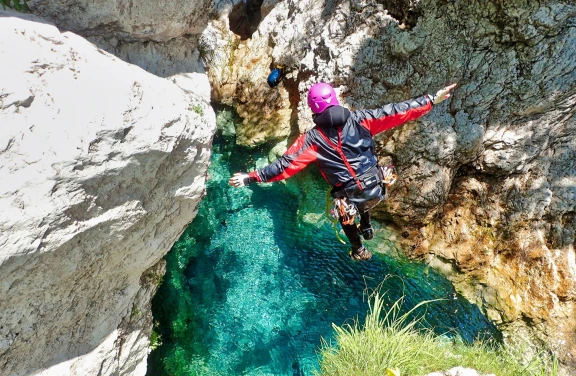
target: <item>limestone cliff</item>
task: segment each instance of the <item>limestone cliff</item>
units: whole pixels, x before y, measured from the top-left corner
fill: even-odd
[[[202,36],[220,53],[208,63],[214,99],[235,105],[245,122],[237,130],[241,144],[252,145],[304,132],[312,123],[304,99],[309,85],[321,80],[333,83],[343,103],[353,108],[372,107],[433,91],[454,81],[460,84],[452,99],[434,109],[427,117],[378,137],[379,155],[390,158],[398,167],[402,178],[390,193],[390,198],[376,214],[383,220],[389,220],[401,230],[408,254],[425,259],[448,274],[463,294],[476,303],[503,329],[512,343],[528,336],[533,343],[546,344],[567,365],[576,370],[576,265],[574,243],[576,236],[576,121],[576,6],[571,0],[458,2],[438,0],[391,2],[329,0],[325,2],[291,1],[263,4],[260,23],[250,36],[233,34],[225,17],[213,20]],[[266,74],[277,64],[286,67],[287,76],[279,87],[272,89],[265,84]]]
[[[214,114],[208,103],[208,82],[205,75],[186,74],[165,79],[150,74],[105,52],[74,33],[60,31],[53,25],[39,18],[0,10],[0,53],[6,66],[0,74],[0,375],[144,375],[152,323],[150,301],[163,274],[162,258],[195,215],[198,202],[203,198],[215,124]],[[71,9],[64,9],[63,16],[76,19]]]
[[[410,0],[398,1],[239,1],[148,3],[76,0],[28,1],[32,11],[56,22],[61,28],[82,34],[108,51],[164,78],[180,72],[204,72],[200,59],[207,65],[213,100],[234,105],[244,120],[236,130],[240,144],[249,145],[289,138],[312,126],[304,97],[309,86],[320,79],[334,84],[342,102],[351,107],[372,107],[435,90],[451,82],[460,83],[453,99],[439,106],[421,120],[379,136],[379,154],[394,161],[402,176],[377,215],[400,228],[408,252],[443,270],[469,299],[475,302],[514,339],[527,336],[547,344],[568,365],[574,367],[576,348],[576,265],[574,243],[576,236],[576,202],[575,85],[576,6],[572,0],[484,1]],[[271,66],[283,65],[287,74],[281,86],[269,89],[265,80]],[[28,104],[26,92],[19,103]]]

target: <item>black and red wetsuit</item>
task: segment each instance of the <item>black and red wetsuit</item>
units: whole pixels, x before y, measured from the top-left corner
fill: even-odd
[[[280,158],[264,168],[249,173],[249,177],[259,182],[273,182],[289,178],[302,170],[311,162],[316,162],[325,180],[333,187],[345,185],[377,164],[377,158],[375,153],[373,136],[377,134],[416,119],[429,112],[432,107],[432,102],[428,94],[408,101],[386,105],[376,110],[362,110],[350,111],[340,106],[332,106],[314,118],[315,127],[299,137]]]
[[[302,170],[311,162],[316,162],[325,180],[333,187],[333,191],[351,187],[355,192],[346,197],[355,204],[360,214],[360,230],[354,223],[345,225],[340,217],[340,222],[355,251],[363,247],[359,234],[368,229],[372,231],[370,220],[370,202],[378,202],[385,197],[385,187],[381,184],[364,191],[360,177],[364,174],[370,172],[377,164],[373,137],[377,134],[416,119],[429,112],[432,107],[432,100],[427,94],[404,102],[389,104],[375,110],[362,110],[350,111],[340,106],[331,106],[314,118],[315,127],[298,138],[281,157],[266,167],[249,173],[250,180],[260,182],[273,182],[289,178]],[[358,190],[353,186],[358,185]]]

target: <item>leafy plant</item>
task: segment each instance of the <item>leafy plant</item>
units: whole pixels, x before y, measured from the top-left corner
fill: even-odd
[[[22,12],[28,12],[29,10],[26,0],[0,0],[0,3],[5,11],[6,7],[11,8],[12,8],[17,11]]]
[[[150,350],[152,351],[156,349],[161,345],[162,345],[162,338],[160,334],[153,329],[150,336]]]

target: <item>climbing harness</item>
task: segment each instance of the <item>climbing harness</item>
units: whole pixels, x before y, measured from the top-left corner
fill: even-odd
[[[333,202],[331,196],[331,188],[329,188],[326,193],[326,199],[325,216],[329,219],[333,226],[334,232],[337,238],[342,244],[347,244],[341,237],[338,231],[338,226],[337,226],[339,215],[337,210],[335,210],[335,204],[333,207]]]
[[[338,229],[337,224],[340,218],[342,218],[342,224],[348,225],[349,224],[353,224],[355,220],[355,217],[358,212],[355,205],[349,202],[347,198],[344,197],[331,200],[331,189],[328,189],[326,196],[326,215],[333,224],[334,231],[337,238],[342,244],[347,244],[340,236]]]
[[[357,214],[357,210],[355,205],[351,203],[350,204],[346,198],[335,198],[333,207],[330,212],[332,217],[337,220],[340,218],[342,218],[341,222],[346,225],[354,223],[355,215]]]
[[[388,187],[392,185],[396,182],[398,177],[397,172],[394,165],[393,166],[392,164],[385,167],[379,167],[381,175],[382,175],[382,182]]]
[[[398,175],[394,165],[391,164],[384,167],[380,166],[376,166],[376,173],[371,169],[369,173],[356,179],[350,184],[350,188],[347,187],[339,189],[329,188],[326,193],[326,205],[325,214],[328,219],[332,222],[336,236],[342,244],[347,244],[340,236],[337,226],[338,220],[342,218],[341,222],[346,225],[354,223],[356,214],[358,214],[358,208],[348,199],[348,195],[354,191],[358,190],[358,186],[367,187],[373,186],[377,184],[382,184],[388,187],[392,185],[397,181]]]

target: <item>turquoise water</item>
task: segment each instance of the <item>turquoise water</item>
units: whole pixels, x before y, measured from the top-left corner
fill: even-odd
[[[263,161],[268,148],[249,150],[236,147],[232,139],[219,136],[214,141],[213,163],[210,168],[207,195],[200,205],[198,215],[167,256],[167,274],[153,302],[155,330],[159,335],[161,344],[149,356],[148,375],[308,375],[318,368],[317,351],[323,338],[329,340],[333,334],[332,323],[340,325],[353,319],[363,320],[367,311],[366,292],[381,286],[391,302],[405,295],[403,307],[407,310],[424,300],[447,298],[442,301],[426,305],[426,323],[434,328],[437,333],[451,336],[458,335],[469,342],[476,338],[498,337],[496,330],[476,307],[458,296],[449,282],[438,273],[422,264],[398,259],[386,254],[377,254],[370,262],[356,263],[349,259],[348,246],[340,243],[336,237],[331,223],[324,217],[326,185],[313,166],[284,183],[256,184],[247,188],[235,189],[228,186],[227,181],[233,172],[244,171]],[[369,248],[382,250],[395,245],[388,241],[385,229],[381,229],[375,239],[367,243]]]

